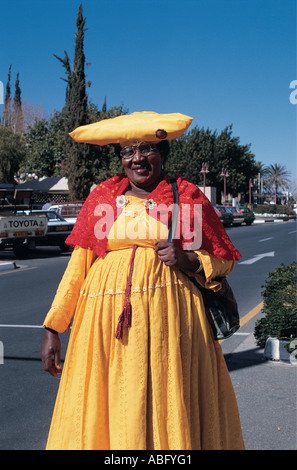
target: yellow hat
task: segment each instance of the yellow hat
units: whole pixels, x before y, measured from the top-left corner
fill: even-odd
[[[165,140],[177,138],[183,134],[188,128],[192,122],[193,118],[178,113],[164,114],[160,114],[153,112],[148,112],[135,112],[129,115],[123,115],[113,118],[104,120],[84,126],[80,126],[69,134],[76,142],[94,144],[102,146],[113,143],[119,143],[137,141],[145,141],[155,143]]]

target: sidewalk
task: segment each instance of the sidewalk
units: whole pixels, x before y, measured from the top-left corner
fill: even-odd
[[[287,222],[291,220],[296,220],[292,217],[280,217],[274,214],[272,214],[268,216],[256,215],[256,217],[253,223],[255,224],[260,223],[280,223]]]
[[[227,341],[237,341],[235,336],[222,343],[222,347],[237,399],[245,444],[247,450],[297,450],[297,419],[296,404],[297,366],[287,362],[265,360],[263,355],[264,350],[256,345],[253,333],[248,333],[245,325],[240,333],[246,333],[246,339],[243,335],[239,344],[229,353],[230,345]]]

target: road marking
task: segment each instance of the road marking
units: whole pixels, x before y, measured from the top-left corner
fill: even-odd
[[[249,265],[254,263],[265,257],[273,257],[275,256],[275,252],[273,251],[271,252],[270,252],[262,254],[254,255],[254,257],[245,261],[240,262],[237,264],[245,264]]]
[[[30,267],[28,268],[19,268],[12,270],[8,271],[4,271],[0,273],[0,275],[9,274],[11,273],[22,272],[29,270],[37,269],[37,267]]]
[[[262,301],[255,307],[243,317],[240,320],[240,325],[241,327],[247,323],[249,321],[262,310],[263,306],[263,301]],[[43,325],[32,325],[12,324],[0,324],[0,328],[43,328]],[[244,333],[238,332],[234,334],[241,335],[247,335],[250,333]]]
[[[297,230],[288,232],[290,234],[296,233],[297,231]]]
[[[242,318],[240,320],[240,327],[244,326],[247,323],[263,309],[263,301],[262,301],[248,313]],[[44,327],[41,325],[18,325],[0,324],[0,328],[35,328],[40,329]],[[247,333],[237,332],[233,335],[243,336],[247,336],[251,333]],[[220,340],[219,342],[220,344],[224,342],[226,340]]]
[[[255,307],[243,317],[240,320],[240,324],[241,328],[243,326],[249,321],[263,309],[263,301],[262,301]]]
[[[267,241],[273,239],[273,237],[270,237],[263,239],[257,241],[262,242]]]
[[[263,309],[263,301],[262,301],[255,307],[243,317],[240,320],[240,327],[242,327],[247,323]],[[248,335],[251,333],[247,333],[237,332],[233,334],[236,335]],[[220,340],[219,343],[221,343],[226,340]]]
[[[4,324],[0,324],[0,328],[43,328],[43,326],[41,325],[20,325]]]

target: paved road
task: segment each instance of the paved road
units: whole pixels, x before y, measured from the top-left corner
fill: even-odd
[[[235,245],[240,251],[242,255],[242,259],[238,262],[235,269],[229,278],[238,299],[241,315],[245,315],[249,311],[262,300],[261,293],[261,286],[264,282],[268,272],[279,266],[283,263],[286,265],[296,260],[296,222],[290,222],[286,223],[269,223],[257,224],[250,226],[244,226],[228,229],[228,234]]]
[[[297,375],[297,367],[288,364],[263,360],[263,350],[256,346],[253,333],[255,322],[264,315],[260,312],[240,329],[238,334],[222,343],[222,347],[236,394],[241,418],[244,439],[247,450],[297,450],[297,403],[296,399]],[[241,317],[245,316],[250,310],[262,301],[261,290],[268,273],[283,263],[287,265],[296,260],[296,222],[288,223],[259,224],[249,227],[241,227],[228,232],[232,240],[242,253],[242,258],[229,278],[238,300]],[[247,233],[248,229],[252,229],[248,237]]]
[[[5,359],[4,364],[0,364],[0,414],[1,418],[0,437],[0,449],[44,449],[59,380],[54,379],[43,371],[40,359],[40,349],[42,334],[40,326],[49,307],[59,282],[71,254],[61,254],[54,249],[41,248],[26,260],[15,260],[13,253],[0,253],[0,260],[14,260],[22,268],[8,272],[0,272],[0,294],[1,298],[0,325],[11,325],[0,327],[0,339],[4,346]],[[295,436],[296,432],[294,370],[291,365],[281,365],[263,361],[261,350],[255,346],[252,333],[255,320],[257,316],[242,327],[239,333],[223,343],[222,346],[238,400],[246,445],[247,449],[296,449]],[[242,260],[230,277],[230,281],[238,299],[241,316],[244,317],[250,310],[261,302],[261,287],[269,271],[282,263],[287,264],[296,259],[296,222],[274,224],[261,224],[245,227],[229,228],[227,232],[234,243],[242,253]],[[67,336],[62,334],[63,358],[67,345]]]

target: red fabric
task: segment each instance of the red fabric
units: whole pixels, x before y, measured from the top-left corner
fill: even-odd
[[[116,206],[116,198],[124,193],[129,186],[129,179],[124,174],[113,177],[97,186],[89,195],[81,210],[71,234],[65,242],[69,245],[93,249],[98,256],[103,258],[106,252],[108,232],[121,211]],[[195,226],[194,217],[196,205],[202,205],[202,243],[198,248],[206,250],[209,254],[229,260],[237,260],[241,258],[239,251],[234,247],[210,202],[197,186],[188,180],[178,176],[177,181],[180,208],[187,204],[191,210],[182,215],[183,221],[180,220],[181,237],[175,242],[185,248],[185,244],[190,237],[189,232],[193,232]],[[148,209],[150,216],[160,219],[166,211],[157,211],[159,205],[163,204],[165,208],[173,204],[173,195],[169,177],[165,176],[159,184],[149,195],[147,199],[153,199],[157,205],[154,209]],[[107,228],[104,238],[98,239],[95,234],[97,228],[101,234]],[[107,219],[104,205],[111,209],[107,212],[113,216]],[[169,224],[171,217],[169,213]]]

